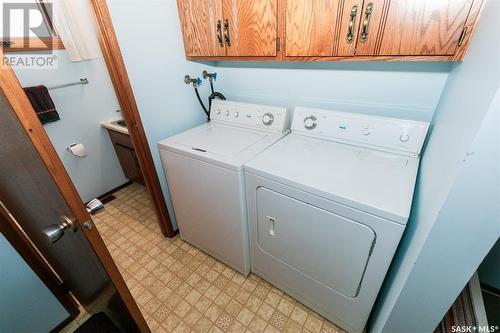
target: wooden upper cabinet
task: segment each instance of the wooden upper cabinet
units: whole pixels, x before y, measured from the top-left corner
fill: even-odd
[[[187,57],[208,57],[223,56],[227,53],[222,40],[222,9],[221,0],[177,0],[178,9],[183,36],[184,41],[185,53]]]
[[[278,18],[278,0],[223,0],[224,36],[226,44],[227,56],[238,57],[265,57],[276,56],[277,52]]]
[[[457,50],[459,42],[472,6],[473,0],[389,0],[365,1],[362,26],[360,28],[360,33],[367,32],[367,36],[364,41],[359,37],[356,55],[399,56],[453,56]],[[365,19],[368,24],[364,29]],[[371,4],[371,8],[366,7]]]
[[[187,58],[228,59],[282,60],[289,61],[362,60],[454,61],[463,59],[485,0],[177,0],[184,37]]]

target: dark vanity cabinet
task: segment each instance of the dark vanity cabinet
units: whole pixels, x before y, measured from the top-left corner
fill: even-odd
[[[119,132],[108,129],[109,135],[122,169],[126,178],[132,181],[144,184],[143,178],[139,162],[137,157],[129,135],[124,134]]]

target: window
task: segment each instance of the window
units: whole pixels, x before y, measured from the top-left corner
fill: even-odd
[[[2,23],[0,27],[1,31],[1,42],[4,52],[10,52],[30,51],[60,49],[64,48],[63,43],[54,28],[52,18],[52,4],[46,0],[0,0],[1,6],[1,14],[0,19]]]

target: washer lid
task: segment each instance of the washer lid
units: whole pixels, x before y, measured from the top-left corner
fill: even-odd
[[[346,205],[402,224],[406,223],[409,216],[418,167],[418,159],[412,157],[355,146],[292,133],[244,165],[248,171]]]
[[[182,138],[178,138],[177,143],[184,146],[189,149],[208,152],[217,155],[229,158],[233,157],[262,139],[266,136],[266,133],[246,130],[237,127],[223,126],[210,126],[201,128],[193,133],[187,133]]]
[[[162,140],[158,144],[160,150],[168,150],[236,170],[241,170],[244,163],[281,138],[282,134],[249,129],[241,127],[210,122],[169,138]]]

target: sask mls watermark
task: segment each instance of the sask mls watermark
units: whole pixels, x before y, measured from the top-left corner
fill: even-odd
[[[454,333],[494,333],[499,331],[500,327],[498,326],[451,326],[451,332]]]
[[[0,65],[4,66],[6,65],[22,69],[53,69],[57,68],[57,56],[53,53],[52,46],[56,37],[52,22],[52,4],[45,2],[18,2],[5,0],[7,1],[2,1],[1,10],[1,35],[0,42],[4,52],[4,56]],[[6,50],[13,51],[6,54]]]

